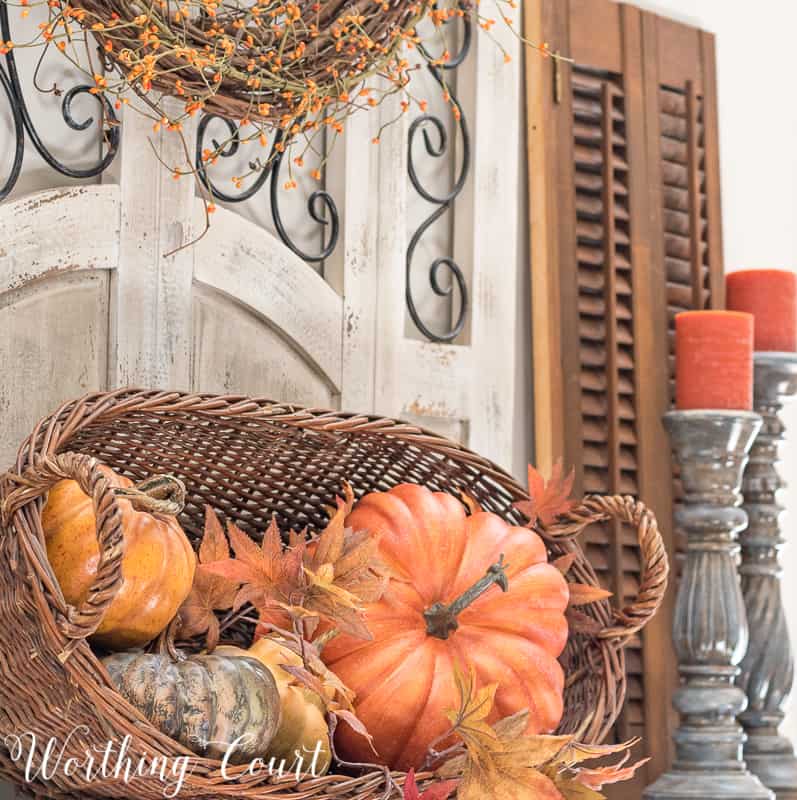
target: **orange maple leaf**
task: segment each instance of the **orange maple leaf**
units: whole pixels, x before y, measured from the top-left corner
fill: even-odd
[[[596,586],[579,583],[569,583],[570,599],[569,606],[579,606],[586,605],[612,597],[612,592]]]
[[[528,517],[530,526],[540,523],[544,526],[550,525],[559,516],[568,512],[574,504],[570,497],[574,481],[575,473],[573,469],[564,477],[563,466],[561,459],[555,463],[550,479],[546,481],[540,473],[532,466],[528,466],[529,500],[516,502],[515,507]]]
[[[228,544],[217,515],[210,507],[206,505],[204,531],[199,550],[199,568],[196,570],[191,592],[179,611],[180,621],[179,636],[185,638],[205,634],[207,650],[213,651],[218,643],[219,635],[219,622],[215,612],[231,609],[241,582],[223,576],[210,573],[202,568],[206,564],[229,558],[230,554]]]
[[[340,498],[327,526],[317,539],[307,544],[304,561],[305,572],[308,577],[308,588],[305,605],[335,624],[339,631],[369,640],[371,636],[363,620],[361,604],[374,602],[382,596],[387,584],[387,571],[379,556],[378,538],[368,531],[355,531],[345,527],[344,522],[354,503],[354,496],[350,486],[344,483],[345,499]]]
[[[573,552],[574,553],[568,553],[556,559],[551,563],[564,575],[566,575],[572,567],[577,558],[577,553]]]
[[[344,520],[353,503],[354,495],[347,483],[344,487],[346,499],[340,499],[326,529],[316,538],[309,537],[307,532],[290,532],[288,547],[284,545],[276,522],[273,518],[260,547],[234,525],[230,525],[227,531],[236,556],[206,565],[202,569],[242,585],[233,603],[236,610],[249,602],[258,611],[263,622],[289,629],[293,623],[304,620],[306,635],[322,618],[342,632],[362,638],[371,638],[364,621],[362,605],[380,598],[386,584],[386,577],[379,558],[376,538],[366,531],[356,533],[344,527]]]
[[[418,789],[414,770],[411,769],[406,777],[403,789],[403,800],[447,800],[458,785],[459,781],[455,780],[442,781],[434,784],[429,787],[422,793]]]
[[[631,779],[639,768],[651,759],[646,757],[629,766],[624,766],[630,757],[630,753],[626,753],[625,757],[615,765],[593,768],[580,768],[575,780],[591,789],[599,790],[606,784],[614,783]]]
[[[248,603],[259,609],[290,602],[292,591],[302,588],[304,581],[300,551],[284,549],[276,521],[273,517],[260,546],[234,524],[228,523],[228,534],[235,556],[203,565],[202,571],[236,582],[241,587],[235,597],[234,606],[236,610]]]

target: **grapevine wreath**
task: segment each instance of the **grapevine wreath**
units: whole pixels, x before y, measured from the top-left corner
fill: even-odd
[[[326,124],[339,129],[344,118],[357,108],[377,105],[377,89],[366,84],[378,76],[387,80],[380,94],[402,88],[409,82],[408,64],[401,51],[402,43],[416,43],[415,25],[429,13],[439,24],[463,10],[432,11],[427,0],[249,0],[180,0],[143,3],[135,0],[58,0],[52,4],[46,36],[57,40],[58,47],[68,55],[75,22],[95,35],[107,65],[113,66],[112,75],[94,73],[95,93],[120,93],[129,87],[157,107],[159,93],[184,100],[186,115],[202,110],[234,120],[268,122],[294,134]]]

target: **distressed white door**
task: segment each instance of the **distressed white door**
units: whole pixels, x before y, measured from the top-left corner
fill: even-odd
[[[463,333],[447,344],[427,340],[407,317],[405,261],[408,245],[419,224],[433,211],[408,181],[408,143],[413,114],[402,115],[395,97],[375,112],[353,116],[328,162],[326,183],[340,211],[340,242],[321,273],[298,258],[265,227],[262,198],[215,213],[209,232],[192,247],[185,247],[204,227],[203,207],[191,178],[175,181],[153,156],[170,165],[184,161],[183,145],[174,134],[154,133],[149,122],[134,113],[124,114],[121,152],[100,185],[75,186],[28,156],[18,190],[0,208],[0,468],[5,468],[36,420],[64,401],[89,391],[126,385],[259,395],[281,400],[406,418],[457,439],[521,476],[530,454],[530,343],[524,221],[520,48],[512,33],[498,26],[494,32],[513,61],[505,65],[503,51],[486,37],[474,36],[472,54],[458,70],[455,88],[471,130],[472,158],[469,177],[454,206],[428,231],[411,264],[411,286],[421,317],[436,331],[448,324],[458,307],[433,292],[427,273],[434,258],[451,256],[459,265],[471,299]],[[440,107],[440,89],[431,83],[426,94],[448,130],[449,146],[439,158],[415,151],[422,181],[431,180],[434,194],[446,194],[463,155],[448,110]],[[57,100],[48,95],[38,99],[33,117],[43,130],[63,127]],[[0,145],[12,152],[13,136],[0,126]],[[188,151],[193,152],[193,131],[187,129]],[[11,794],[0,784],[0,799]]]
[[[218,209],[208,234],[193,246],[167,254],[188,243],[204,228],[204,208],[190,179],[175,181],[153,161],[151,170],[141,167],[151,160],[149,123],[134,114],[127,114],[115,183],[42,191],[0,207],[0,408],[3,414],[0,461],[8,466],[18,445],[38,418],[64,400],[88,391],[126,385],[226,393],[243,393],[336,408],[341,394],[343,309],[342,299],[319,274],[294,255],[270,233],[230,211]],[[162,134],[153,140],[166,164],[177,162],[182,144],[173,134]]]
[[[414,232],[440,205],[426,202],[408,178],[409,157],[428,195],[443,198],[457,181],[463,159],[461,136],[437,85],[426,76],[429,105],[448,132],[445,146],[430,119],[411,138],[414,116],[401,113],[400,96],[385,99],[378,114],[358,118],[356,132],[349,130],[344,162],[346,172],[340,186],[346,200],[344,217],[352,251],[343,253],[345,275],[358,275],[357,281],[344,281],[348,352],[368,383],[351,390],[363,407],[372,407],[380,414],[407,419],[456,439],[519,475],[524,473],[531,449],[528,384],[530,336],[527,332],[528,295],[525,235],[519,221],[525,218],[522,149],[520,43],[509,28],[497,25],[492,39],[474,34],[470,56],[448,77],[458,96],[470,133],[470,173],[452,207],[438,218],[419,241],[408,269],[407,254]],[[431,272],[435,260],[449,261],[457,263],[469,297],[462,333],[450,342],[432,341],[410,320],[406,298],[408,284],[421,321],[433,333],[450,330],[459,313],[456,285],[450,296],[436,296]],[[452,272],[443,262],[435,276],[442,291],[450,284]],[[367,151],[362,143],[379,134],[380,145]],[[425,152],[424,137],[428,134],[431,144]]]
[[[378,111],[354,116],[329,160],[326,180],[340,211],[341,239],[322,277],[263,227],[260,197],[234,210],[219,208],[209,231],[196,245],[167,254],[192,240],[204,227],[203,208],[190,177],[175,181],[153,156],[153,147],[164,164],[183,163],[185,150],[175,134],[153,132],[150,122],[133,112],[124,114],[121,152],[100,185],[49,189],[0,204],[0,409],[3,413],[0,464],[7,465],[17,444],[38,417],[63,400],[93,389],[129,385],[241,393],[406,418],[445,433],[520,474],[529,452],[528,337],[523,231],[518,222],[525,217],[522,191],[520,46],[510,30],[495,31],[512,63],[488,37],[473,36],[473,52],[457,71],[456,90],[471,132],[471,171],[456,204],[425,234],[410,267],[412,291],[421,316],[436,330],[458,309],[433,293],[427,270],[435,257],[452,256],[460,266],[471,298],[464,331],[450,344],[427,340],[407,318],[405,260],[412,233],[434,207],[424,203],[407,178],[410,114],[399,114],[398,97],[387,100]],[[450,113],[433,81],[423,90],[449,129],[449,146],[431,176],[434,194],[445,194],[462,158]],[[415,160],[421,174],[432,158],[419,149],[420,135],[415,137]],[[382,124],[399,117],[381,132],[381,144],[371,145]],[[33,170],[30,185],[41,186],[41,170]],[[186,130],[188,152],[193,152],[192,130]]]

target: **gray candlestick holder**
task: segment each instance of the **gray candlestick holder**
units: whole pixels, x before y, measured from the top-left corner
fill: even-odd
[[[756,411],[762,416],[763,426],[754,443],[742,483],[745,509],[749,518],[749,527],[740,537],[742,548],[741,580],[750,630],[750,641],[737,683],[747,694],[748,706],[739,717],[747,735],[743,754],[750,768],[764,784],[775,792],[778,800],[797,800],[797,761],[792,743],[778,731],[784,717],[784,706],[791,692],[793,680],[793,659],[781,596],[781,570],[777,559],[784,541],[781,536],[780,520],[783,509],[778,502],[778,493],[785,485],[778,473],[779,447],[784,438],[785,428],[779,417],[784,401],[797,393],[797,353],[755,353],[754,391]]]
[[[748,521],[741,507],[740,485],[749,450],[761,424],[761,418],[753,412],[695,410],[670,412],[664,417],[685,495],[675,514],[675,522],[688,536],[686,559],[679,584],[673,622],[673,638],[682,681],[672,701],[680,716],[680,725],[674,734],[676,759],[671,769],[644,792],[646,800],[725,800],[732,797],[748,800],[774,800],[774,796],[746,767],[742,754],[745,735],[735,717],[747,706],[744,692],[733,683],[748,644],[748,628],[736,561],[739,550],[737,535]]]

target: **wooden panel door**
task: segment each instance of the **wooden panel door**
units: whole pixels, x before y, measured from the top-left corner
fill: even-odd
[[[342,300],[317,272],[295,256],[272,235],[229,211],[222,211],[206,237],[196,247],[192,285],[193,345],[191,355],[191,385],[197,391],[254,394],[315,406],[338,408],[341,386]],[[201,205],[194,209],[198,218],[204,213]]]
[[[572,61],[529,59],[527,70],[536,459],[546,469],[559,457],[576,469],[578,491],[639,495],[655,510],[672,555],[676,550],[672,524],[673,485],[668,442],[660,417],[670,406],[672,367],[672,319],[676,311],[721,303],[721,245],[713,42],[709,35],[610,0],[541,0],[527,4],[527,37],[543,42]],[[613,794],[633,798],[667,766],[670,757],[671,695],[677,680],[670,636],[672,590],[659,616],[628,649],[628,699],[617,725],[616,738],[642,737],[644,751],[653,758],[634,783],[617,788]],[[585,534],[586,553],[620,605],[632,599],[638,589],[639,552],[632,532],[622,526],[595,526]]]
[[[190,181],[175,182],[160,167],[142,171],[140,158],[150,159],[150,124],[134,115],[128,115],[116,181],[94,186],[45,190],[0,206],[0,410],[0,458],[4,468],[13,462],[16,449],[37,421],[63,401],[91,391],[127,385],[253,395],[326,407],[339,406],[342,386],[343,303],[341,298],[319,275],[268,232],[221,208],[210,231],[193,247],[166,254],[191,240],[203,227],[204,209]],[[182,144],[177,137],[160,136],[154,142],[163,161],[177,160]],[[22,797],[12,787],[0,782],[0,798]]]
[[[409,186],[407,158],[410,115],[400,115],[399,97],[392,98],[377,112],[353,116],[329,161],[330,189],[339,207],[341,238],[337,249],[324,265],[323,277],[250,219],[263,218],[250,208],[217,209],[209,231],[193,246],[185,246],[204,230],[203,210],[190,177],[175,181],[164,166],[184,163],[183,143],[172,132],[154,132],[148,118],[125,112],[120,153],[98,186],[49,190],[0,207],[0,364],[2,368],[0,457],[7,465],[36,420],[63,400],[89,391],[125,385],[253,394],[280,400],[402,417],[450,435],[522,475],[528,460],[528,391],[520,330],[525,303],[518,224],[523,195],[517,162],[520,156],[520,45],[511,30],[497,31],[512,62],[505,65],[503,51],[485,37],[474,36],[473,51],[456,84],[472,136],[473,158],[468,182],[454,209],[436,230],[463,268],[470,291],[468,323],[462,336],[448,345],[422,340],[407,322],[405,259],[414,224],[429,212]],[[419,306],[437,300],[421,257],[413,272],[426,293]],[[457,163],[463,154],[452,137],[446,160]],[[371,144],[383,122],[400,119],[384,131],[380,147]],[[194,129],[184,124],[187,152],[194,152]],[[438,94],[429,100],[449,108],[433,79],[428,80]]]

